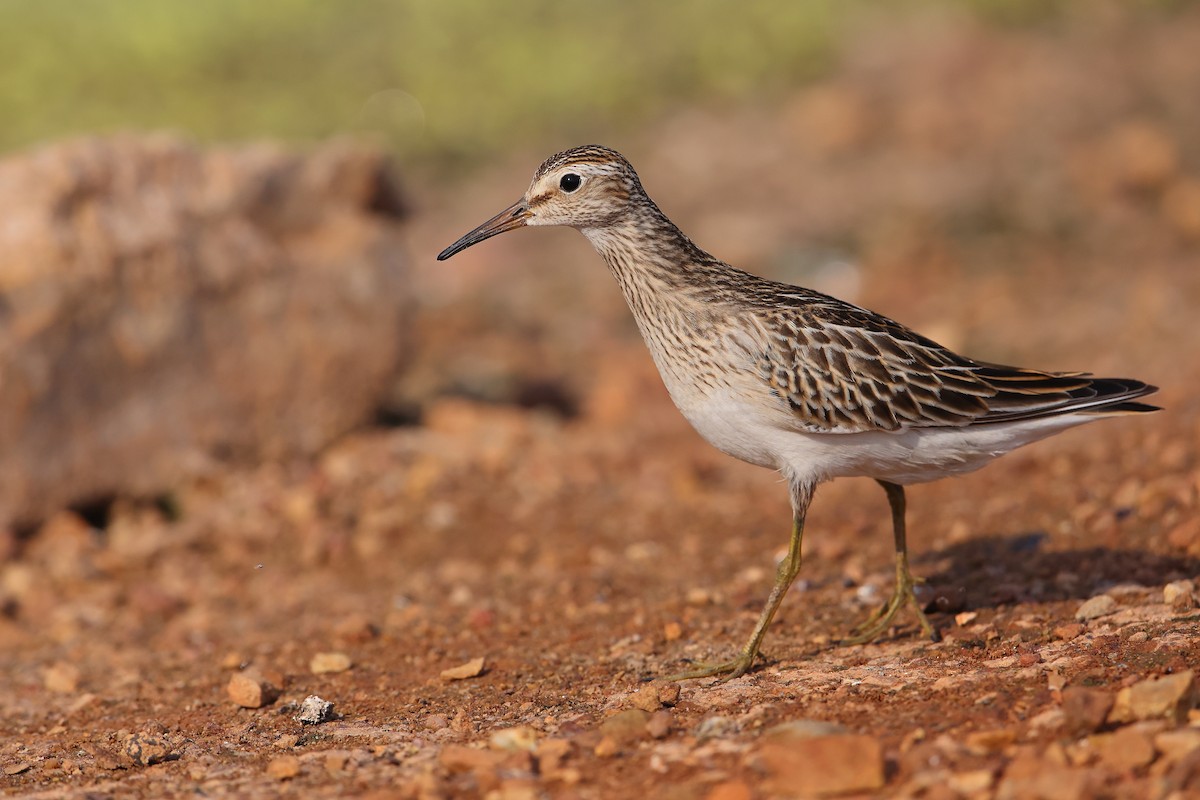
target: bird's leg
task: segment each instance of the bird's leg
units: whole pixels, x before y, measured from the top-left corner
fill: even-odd
[[[812,495],[812,487],[805,486],[793,489],[793,523],[788,553],[778,566],[775,582],[766,604],[750,637],[738,656],[728,661],[712,664],[702,664],[691,670],[671,676],[667,679],[677,681],[720,676],[722,680],[730,680],[741,676],[750,670],[759,652],[762,641],[783,599],[799,571],[801,564],[801,549],[805,517]]]
[[[852,645],[866,643],[876,638],[887,629],[898,612],[907,604],[911,604],[926,635],[933,641],[939,641],[939,636],[927,617],[915,595],[914,588],[921,580],[913,577],[909,568],[906,543],[906,504],[904,490],[900,485],[880,480],[880,484],[887,494],[891,511],[896,554],[896,586],[893,594],[886,604],[876,611],[846,639],[841,643]]]

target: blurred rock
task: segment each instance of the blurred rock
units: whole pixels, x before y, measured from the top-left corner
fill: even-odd
[[[265,145],[205,149],[167,135],[125,135],[58,143],[0,160],[0,415],[0,523],[36,520],[64,506],[124,494],[153,494],[223,458],[254,459],[314,452],[334,437],[371,416],[400,362],[406,307],[397,220],[402,215],[393,168],[382,154],[337,142],[303,153]]]
[[[1119,691],[1107,722],[1119,724],[1139,720],[1165,718],[1180,722],[1186,721],[1188,712],[1195,705],[1196,691],[1193,670],[1185,671],[1155,679],[1143,680]]]
[[[1072,686],[1063,690],[1063,709],[1065,716],[1064,727],[1069,734],[1077,736],[1097,731],[1102,727],[1114,703],[1114,699],[1111,694],[1101,689],[1078,686]]]
[[[1114,598],[1108,595],[1098,595],[1084,602],[1077,610],[1075,615],[1076,619],[1087,621],[1111,614],[1117,610],[1118,605]]]
[[[835,734],[823,736],[798,736],[776,735],[763,742],[754,759],[754,764],[768,776],[764,786],[767,792],[789,796],[825,796],[857,792],[871,792],[883,787],[885,778],[883,750],[879,741],[870,736],[850,734]]]

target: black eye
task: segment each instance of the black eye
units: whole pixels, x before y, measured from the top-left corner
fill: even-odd
[[[560,180],[560,188],[564,191],[570,193],[578,189],[581,184],[581,178],[578,174],[570,173],[566,173]]]

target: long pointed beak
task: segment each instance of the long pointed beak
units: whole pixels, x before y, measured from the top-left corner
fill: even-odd
[[[459,239],[440,253],[437,257],[438,261],[446,260],[461,251],[469,247],[501,233],[525,226],[531,213],[523,198],[474,229]]]

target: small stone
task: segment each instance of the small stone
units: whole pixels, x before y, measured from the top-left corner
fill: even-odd
[[[364,616],[355,614],[344,619],[334,628],[334,633],[337,638],[345,642],[359,644],[377,638],[380,633],[380,628]]]
[[[165,736],[139,732],[126,736],[123,743],[123,753],[137,765],[148,766],[179,758],[177,754],[172,748],[170,742]]]
[[[967,734],[964,740],[964,744],[969,753],[980,756],[994,754],[1000,752],[1016,741],[1016,729],[995,729],[993,730],[975,731]]]
[[[616,745],[624,745],[644,738],[648,735],[646,726],[651,714],[641,709],[628,709],[617,713],[604,720],[599,727],[600,733],[606,738],[611,739]]]
[[[991,788],[995,781],[995,775],[991,769],[979,769],[950,775],[946,781],[947,786],[959,795],[972,795],[983,792]]]
[[[705,800],[753,800],[753,792],[749,785],[741,781],[733,780],[724,782],[714,785],[705,796]]]
[[[974,621],[978,617],[978,613],[973,611],[966,611],[955,614],[955,622],[957,626],[964,627]]]
[[[1165,718],[1180,722],[1185,721],[1195,702],[1194,671],[1186,670],[1181,672],[1156,679],[1145,680],[1120,690],[1108,718],[1108,722],[1118,724],[1139,720]]]
[[[494,750],[513,752],[524,751],[533,752],[537,749],[538,735],[535,730],[527,726],[518,726],[494,731],[489,738],[488,746]]]
[[[246,662],[242,655],[236,652],[229,652],[224,655],[220,662],[220,668],[228,670],[241,669]]]
[[[431,714],[423,720],[423,724],[427,729],[436,731],[445,729],[449,727],[450,723],[449,719],[444,714]]]
[[[266,770],[267,775],[272,778],[279,781],[289,780],[298,776],[301,770],[301,762],[295,755],[282,755],[274,758],[268,763]]]
[[[439,675],[443,680],[450,681],[462,680],[480,676],[484,673],[486,667],[485,662],[485,658],[481,657],[470,660],[459,666],[443,670]]]
[[[824,796],[854,792],[872,792],[884,786],[884,765],[883,750],[879,741],[868,735],[838,734],[826,736],[811,737],[773,736],[762,743],[753,761],[768,775],[763,787],[768,794],[810,796]]]
[[[226,688],[227,694],[234,703],[242,707],[251,709],[260,708],[273,702],[279,697],[280,690],[257,671],[248,670],[232,674]]]
[[[315,654],[310,661],[310,671],[314,674],[328,674],[345,672],[351,668],[352,662],[347,654],[340,652],[324,652]]]
[[[324,766],[326,771],[330,774],[336,774],[345,770],[350,760],[350,753],[346,751],[334,750],[336,751],[327,751],[324,755]]]
[[[667,642],[675,641],[681,638],[683,634],[682,624],[673,621],[665,624],[664,627],[664,637]]]
[[[649,713],[657,711],[662,705],[660,700],[658,687],[652,684],[647,684],[642,687],[630,697],[630,703],[634,708],[643,710]]]
[[[71,694],[78,690],[80,678],[80,670],[75,665],[64,662],[57,662],[45,670],[43,674],[43,685],[48,691],[65,694]]]
[[[678,703],[681,695],[681,689],[678,683],[672,682],[664,682],[657,685],[658,698],[660,703],[664,706],[673,707]]]
[[[850,730],[841,724],[821,720],[799,719],[779,724],[768,729],[763,734],[764,740],[776,738],[791,740],[836,735],[850,734]]]
[[[320,724],[333,718],[334,704],[315,695],[306,697],[294,719],[303,724]]]
[[[1094,796],[1091,773],[1085,770],[1067,767],[1030,755],[1014,758],[1005,771],[1003,778],[997,787],[995,795],[996,800],[1082,800]]]
[[[611,737],[605,736],[600,741],[593,749],[594,755],[599,758],[609,758],[619,753],[620,747]]]
[[[1063,711],[1065,716],[1064,725],[1065,731],[1071,736],[1079,736],[1097,731],[1102,727],[1114,703],[1114,698],[1109,692],[1093,688],[1072,686],[1063,689]]]
[[[1194,596],[1195,586],[1191,580],[1182,580],[1170,583],[1165,586],[1163,592],[1164,603],[1169,606],[1175,611],[1180,612],[1192,610],[1196,605]]]
[[[8,776],[18,775],[31,769],[33,765],[28,762],[17,762],[17,763],[5,765],[3,769],[3,773]]]
[[[446,769],[452,773],[461,772],[488,772],[496,768],[506,760],[507,754],[501,751],[487,750],[454,744],[444,746],[439,756],[439,763]]]
[[[1112,733],[1097,734],[1088,738],[1089,744],[1097,754],[1102,765],[1118,772],[1128,772],[1146,766],[1154,760],[1156,753],[1155,748],[1149,736],[1139,731],[1127,727]]]
[[[1065,641],[1069,641],[1074,639],[1081,635],[1086,627],[1079,623],[1067,623],[1055,627],[1053,633],[1056,638]]]
[[[659,710],[651,714],[646,724],[646,731],[651,738],[656,739],[664,739],[669,733],[673,723],[673,715],[670,711],[664,710]]]
[[[278,749],[287,750],[293,748],[298,744],[300,737],[295,734],[285,734],[280,736],[274,741],[273,746]]]
[[[1191,727],[1160,732],[1154,738],[1155,747],[1159,754],[1167,761],[1177,761],[1195,752],[1200,750],[1200,730]]]
[[[1077,610],[1075,614],[1076,620],[1087,621],[1108,615],[1117,610],[1118,605],[1115,599],[1108,595],[1098,595],[1084,602]]]

